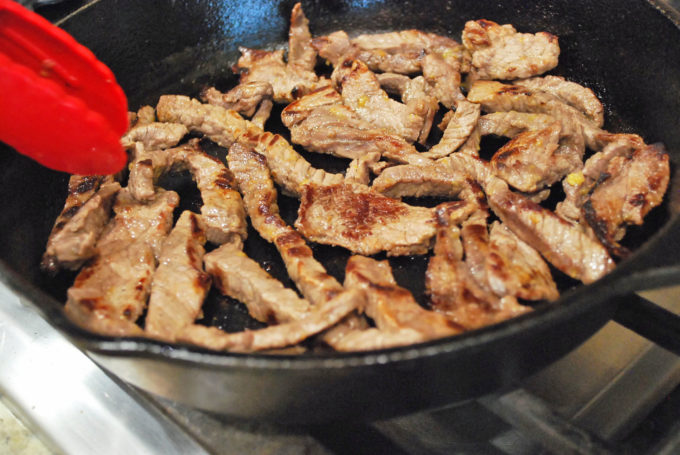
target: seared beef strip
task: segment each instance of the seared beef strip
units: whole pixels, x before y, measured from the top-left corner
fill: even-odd
[[[218,106],[206,105],[188,97],[176,95],[164,95],[159,100],[157,111],[160,119],[166,121],[175,121],[185,124],[191,131],[200,132],[220,146],[228,148],[238,139],[255,146],[258,151],[266,156],[273,176],[287,194],[299,195],[303,182],[309,181],[321,184],[340,182],[344,180],[342,175],[328,173],[320,169],[315,169],[301,156],[293,148],[283,137],[266,132],[241,117],[236,113]]]
[[[318,243],[342,246],[358,254],[371,255],[385,250],[390,256],[428,253],[431,238],[435,235],[434,214],[432,209],[412,206],[382,195],[367,187],[347,184],[324,186],[310,184],[303,188],[298,215],[295,226],[307,239]]]
[[[361,35],[351,40],[344,31],[338,31],[326,36],[316,38],[311,42],[321,56],[337,67],[342,60],[348,58],[362,60],[372,71],[391,72],[405,74],[412,74],[421,71],[423,58],[429,53],[445,54],[452,59],[463,60],[463,50],[459,43],[449,38],[416,30],[403,30],[405,31]]]
[[[537,251],[521,240],[509,229],[499,222],[494,222],[491,227],[489,238],[489,254],[486,259],[486,267],[488,283],[494,293],[499,296],[510,295],[526,300],[556,300],[559,296],[556,285],[551,275],[549,268]]]
[[[192,325],[201,312],[201,307],[210,287],[211,282],[210,277],[203,269],[204,245],[206,241],[205,229],[200,216],[189,211],[183,211],[175,226],[163,242],[158,266],[153,276],[147,314],[145,321],[145,331],[154,338],[173,342],[184,327]]]
[[[159,120],[163,122],[172,122],[184,124],[190,131],[201,133],[220,146],[227,148],[242,134],[248,129],[248,122],[234,111],[225,109],[223,107],[200,103],[199,101],[182,95],[163,95],[159,99],[156,109]]]
[[[294,291],[283,286],[281,282],[275,279],[270,275],[256,262],[248,257],[240,248],[238,244],[224,244],[219,248],[207,254],[204,259],[206,271],[212,276],[216,286],[222,293],[238,300],[246,305],[251,316],[259,321],[271,324],[282,323],[302,319],[310,311],[310,305],[308,301],[299,297]]]
[[[619,256],[627,255],[627,251],[617,243],[625,236],[626,227],[630,225],[642,225],[644,217],[650,210],[660,204],[668,185],[670,172],[668,155],[661,144],[647,145],[638,141],[630,141],[628,147],[614,141],[602,151],[589,159],[584,167],[583,173],[589,184],[581,189],[589,192],[582,206],[583,217],[603,243]]]
[[[363,296],[361,292],[350,290],[338,294],[328,300],[315,307],[302,319],[268,327],[257,330],[247,330],[235,333],[226,333],[217,328],[194,325],[186,327],[180,336],[178,340],[216,350],[225,350],[247,352],[278,348],[294,345],[338,323],[353,311],[363,305]]]
[[[342,104],[342,99],[338,93],[330,87],[325,87],[300,98],[285,108],[282,113],[282,122],[291,129],[291,140],[314,152],[331,154],[341,157],[355,159],[377,151],[387,158],[395,161],[417,164],[425,164],[430,161],[421,156],[413,146],[400,137],[388,133],[359,118],[353,110]]]
[[[231,173],[218,159],[207,154],[201,150],[198,140],[192,140],[188,144],[176,148],[146,152],[132,163],[128,185],[134,197],[140,200],[147,200],[154,195],[153,183],[162,175],[171,171],[188,170],[196,182],[202,198],[201,214],[206,227],[207,237],[212,243],[220,244],[232,241],[237,238],[243,240],[247,237],[247,225],[241,197],[237,189]]]
[[[433,309],[444,314],[455,323],[468,330],[496,323],[529,311],[529,308],[519,305],[514,297],[506,296],[500,299],[480,286],[472,275],[470,267],[463,260],[463,246],[460,239],[460,230],[456,225],[465,218],[467,212],[449,208],[438,211],[438,225],[434,253],[429,262],[425,277],[426,292],[430,297]]]
[[[522,192],[533,193],[560,180],[566,175],[581,166],[581,159],[578,153],[574,153],[572,148],[559,146],[559,139],[561,127],[559,122],[555,122],[543,130],[526,131],[516,136],[497,151],[491,159],[491,166],[495,174]]]
[[[375,328],[368,328],[364,330],[356,330],[348,329],[341,325],[333,328],[324,336],[324,341],[334,349],[341,352],[378,350],[418,343],[423,341],[422,334],[412,329],[407,328],[390,331],[386,331]]]
[[[472,60],[473,72],[476,78],[485,79],[499,79],[504,80],[529,77],[539,75],[557,66],[560,50],[557,37],[547,32],[539,32],[535,34],[518,33],[512,25],[507,24],[502,26],[492,21],[482,19],[466,22],[462,36],[463,44],[472,54]]]
[[[109,224],[97,245],[98,255],[82,269],[67,293],[66,314],[79,325],[95,332],[112,335],[125,335],[142,333],[135,323],[145,309],[157,258],[159,258],[162,243],[172,226],[173,211],[180,201],[178,195],[171,191],[159,192],[153,200],[145,204],[136,201],[124,188],[119,194],[114,207],[115,217]]]
[[[442,53],[431,53],[425,56],[423,60],[422,67],[423,76],[430,87],[430,92],[441,104],[450,109],[456,107],[460,101],[466,99],[460,91],[461,74],[460,76],[461,60],[460,55],[456,55],[453,51],[445,51]]]
[[[390,133],[401,137],[411,143],[418,139],[424,120],[413,112],[408,106],[392,99],[382,90],[375,74],[369,70],[365,63],[358,60],[347,59],[336,67],[331,78],[341,94],[344,104],[355,112],[359,118],[379,129],[383,129]]]
[[[459,100],[455,113],[450,118],[440,142],[434,146],[427,152],[420,155],[433,159],[441,158],[450,154],[457,150],[468,138],[477,124],[481,110],[478,104],[468,102],[464,100]]]
[[[572,136],[579,142],[585,142],[586,146],[593,150],[598,150],[603,144],[601,137],[603,131],[577,109],[565,103],[555,96],[543,91],[536,91],[517,85],[509,85],[494,81],[476,81],[472,86],[468,94],[469,101],[481,104],[484,112],[511,111],[517,111],[531,113],[541,113],[551,115],[562,123],[562,136]]]
[[[288,65],[297,68],[301,70],[313,72],[317,58],[317,52],[312,46],[312,37],[309,28],[309,22],[303,11],[300,3],[296,3],[293,7],[290,20],[288,58]]]
[[[425,79],[421,75],[408,81],[402,94],[402,101],[406,104],[408,109],[415,115],[423,120],[417,140],[420,144],[424,145],[427,141],[434,119],[439,107],[437,99],[429,94],[430,90]]]
[[[537,250],[554,266],[571,277],[589,283],[600,278],[613,269],[615,264],[602,244],[590,237],[580,229],[549,210],[510,190],[505,182],[499,179],[490,179],[484,186],[490,206],[496,215],[522,240]]]
[[[385,261],[379,261],[363,256],[353,256],[347,261],[344,286],[348,289],[355,289],[362,290],[366,296],[366,303],[365,312],[374,322],[377,328],[387,332],[408,329],[414,330],[421,335],[421,341],[444,337],[460,333],[460,328],[441,314],[426,310],[419,305],[408,290],[399,286],[394,279],[389,262]],[[405,344],[413,342],[412,337],[407,337]]]
[[[96,254],[95,245],[110,218],[111,208],[117,194],[120,189],[120,185],[109,177],[75,175],[70,177],[69,186],[69,193],[63,210],[57,219],[48,239],[47,245],[41,264],[42,269],[50,273],[55,273],[61,268],[76,270],[88,259]]]
[[[465,174],[458,172],[450,167],[433,163],[427,166],[401,165],[387,168],[373,181],[372,188],[378,192],[393,198],[399,198],[407,196],[414,197],[432,196],[439,197],[456,197],[465,186],[467,178]]]
[[[330,173],[313,167],[281,136],[257,129],[251,128],[248,132],[241,136],[239,140],[254,147],[257,152],[265,156],[272,176],[278,185],[281,185],[282,193],[299,197],[305,184],[310,183],[321,185],[331,185],[341,183],[344,179],[343,175]]]
[[[252,117],[256,111],[258,105],[260,105],[264,100],[271,99],[273,95],[273,90],[269,82],[255,81],[254,82],[242,83],[225,93],[223,93],[213,87],[209,87],[202,91],[200,97],[203,102],[213,105],[217,105],[229,110],[233,110],[247,117]]]
[[[526,79],[520,79],[513,81],[513,85],[519,85],[530,89],[543,91],[552,94],[580,111],[598,127],[602,127],[604,123],[604,107],[593,91],[577,83],[565,80],[563,77],[549,75],[544,77],[537,77]]]
[[[396,73],[376,73],[377,79],[382,89],[388,93],[393,95],[397,95],[401,96],[405,91],[407,86],[411,80],[411,78],[405,75]]]
[[[121,139],[121,143],[126,148],[130,148],[134,147],[135,143],[140,142],[147,149],[162,149],[175,146],[188,134],[188,130],[185,125],[177,123],[171,123],[154,122],[150,123],[139,124],[130,129]]]

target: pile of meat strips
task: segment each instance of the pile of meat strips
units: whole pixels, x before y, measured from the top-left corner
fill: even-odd
[[[199,100],[180,95],[162,95],[156,107],[145,106],[130,116],[130,129],[122,139],[131,156],[128,176],[71,176],[66,204],[52,231],[42,265],[45,270],[81,269],[67,294],[66,313],[76,324],[98,333],[117,336],[141,336],[221,350],[262,351],[294,346],[306,339],[341,351],[379,349],[455,335],[530,311],[530,302],[555,300],[560,295],[548,265],[574,279],[588,284],[608,273],[627,252],[620,242],[628,226],[641,224],[645,215],[660,203],[669,181],[669,161],[662,145],[646,145],[640,136],[603,131],[603,106],[590,89],[556,76],[539,76],[558,65],[558,38],[548,33],[521,34],[512,26],[481,20],[466,22],[461,44],[449,38],[415,30],[349,37],[343,30],[313,39],[299,4],[292,11],[287,60],[284,50],[267,51],[242,48],[236,68],[241,82],[226,94],[208,87]],[[268,324],[267,328],[231,333],[196,323],[210,286],[246,305],[251,317]],[[390,256],[431,254],[424,281],[430,308],[420,306],[410,292],[395,282],[389,262],[371,258],[380,252]],[[276,247],[299,294],[272,277],[242,250],[249,219],[261,237]],[[185,210],[177,219],[178,194],[157,186],[162,174],[188,170],[203,198],[200,214]],[[341,246],[354,253],[347,263],[344,283],[337,282],[314,257],[307,242]],[[292,147],[291,142],[313,152],[345,158],[349,164],[344,175],[315,168]],[[278,212],[277,190],[301,200],[295,226],[287,225]],[[264,130],[274,103],[284,103],[281,120],[290,131],[290,140]],[[480,141],[486,134],[508,139],[488,161],[479,156]],[[444,132],[436,146],[426,147],[436,112],[447,111],[438,127]],[[201,150],[200,136],[224,148],[227,164]],[[539,204],[561,185],[565,196],[553,211]],[[439,197],[436,207],[408,205],[403,197]],[[333,67],[329,77],[315,74],[318,56]]]

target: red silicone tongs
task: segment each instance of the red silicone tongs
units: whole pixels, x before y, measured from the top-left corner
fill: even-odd
[[[116,173],[126,164],[126,154],[120,143],[120,138],[128,127],[127,101],[122,89],[116,82],[113,73],[88,50],[67,33],[36,14],[9,0],[0,0],[0,140],[49,168],[81,175],[102,175]]]

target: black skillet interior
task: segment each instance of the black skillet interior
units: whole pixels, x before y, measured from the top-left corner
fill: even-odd
[[[680,34],[676,25],[647,2],[553,0],[530,3],[522,1],[320,1],[302,2],[314,36],[343,28],[351,34],[413,28],[435,32],[458,39],[466,20],[484,18],[501,23],[512,23],[519,31],[532,32],[544,30],[559,36],[561,51],[559,67],[552,72],[589,86],[606,102],[606,129],[615,132],[639,132],[648,143],[662,141],[671,153],[674,167],[680,157],[680,130],[676,127],[680,112]],[[111,67],[128,96],[131,110],[145,104],[155,104],[162,93],[180,93],[194,95],[206,84],[226,89],[237,82],[230,68],[238,56],[238,46],[269,48],[285,45],[292,1],[221,2],[217,1],[167,1],[125,2],[121,0],[101,0],[77,13],[60,24]],[[0,155],[0,181],[6,190],[0,222],[0,256],[15,286],[30,293],[36,305],[63,327],[87,341],[98,340],[74,329],[57,312],[74,275],[65,273],[51,279],[37,269],[45,242],[65,195],[67,176],[46,170],[20,156],[5,150]],[[213,293],[205,308],[203,323],[233,330],[260,326],[247,316],[244,308]],[[651,213],[644,228],[633,229],[625,243],[635,248],[647,240],[676,213],[678,185],[674,178],[668,202]],[[398,282],[410,289],[424,303],[423,278],[427,257],[390,259]],[[245,251],[261,262],[270,273],[290,284],[277,251],[251,230]],[[348,253],[340,248],[313,246],[315,255],[326,265],[330,273],[341,279]],[[185,194],[184,207],[196,209],[201,201],[186,174],[165,179],[162,185]],[[314,165],[339,170],[347,162],[305,154]],[[288,222],[295,220],[296,201],[282,197],[282,213]],[[208,151],[222,156],[225,151],[205,142]],[[576,284],[562,276],[559,282],[564,290]],[[277,132],[280,127],[276,114],[267,126]]]

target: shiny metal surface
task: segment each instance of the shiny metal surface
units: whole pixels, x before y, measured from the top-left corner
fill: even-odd
[[[196,442],[187,436],[180,426],[156,410],[146,405],[138,393],[110,377],[30,308],[22,304],[4,285],[0,284],[0,394],[7,398],[11,407],[55,451],[70,454],[153,454],[164,453],[203,454],[208,453]]]

